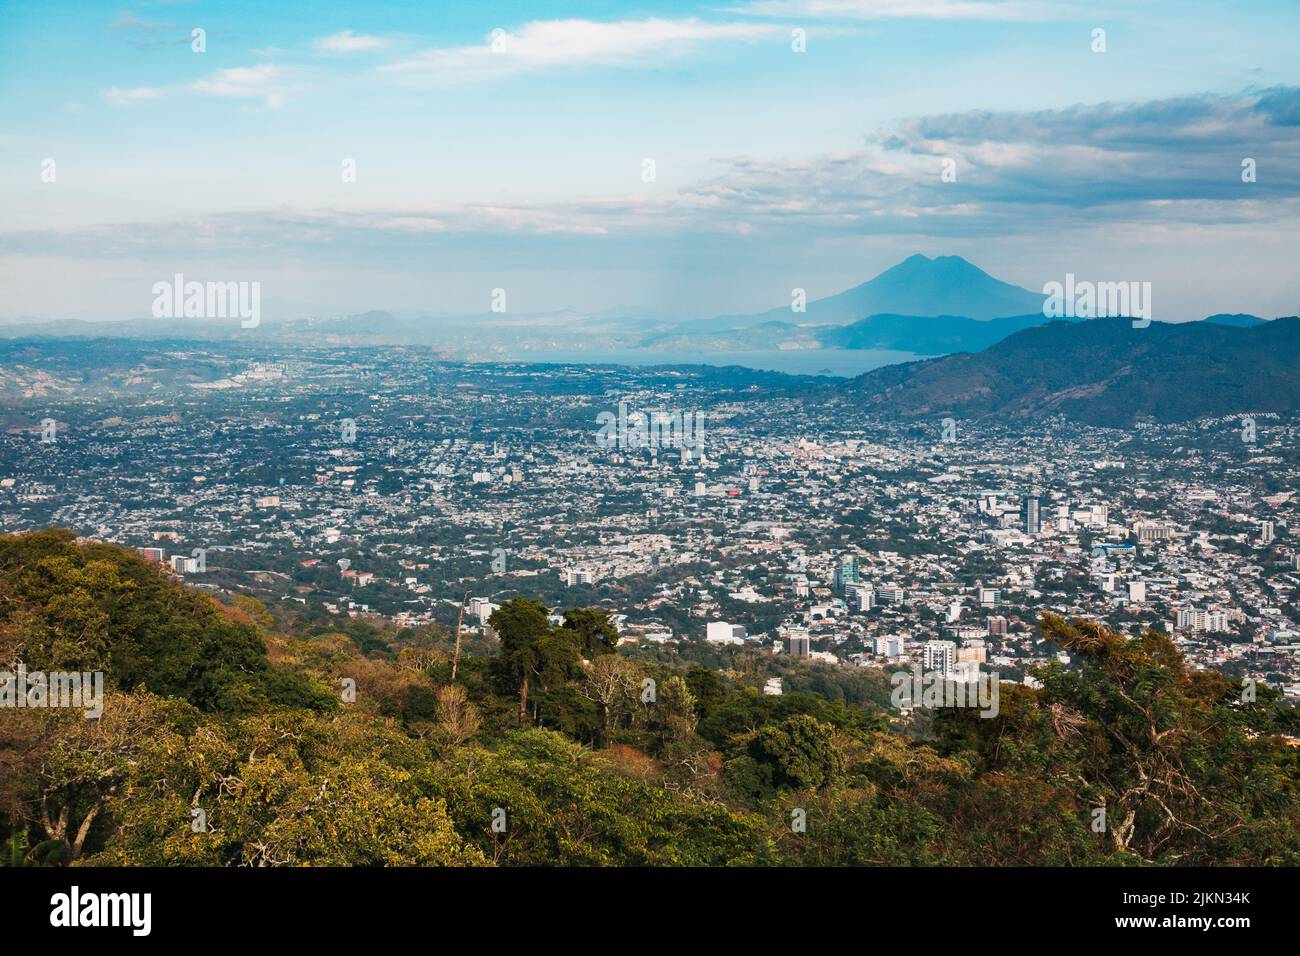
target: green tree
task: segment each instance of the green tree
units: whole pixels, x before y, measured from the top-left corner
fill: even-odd
[[[742,738],[743,750],[727,762],[726,768],[729,778],[740,792],[756,797],[764,797],[779,789],[814,790],[829,786],[841,764],[832,742],[833,728],[805,714],[798,714],[775,724],[768,725]]]
[[[448,806],[456,828],[493,863],[518,866],[711,866],[764,863],[771,859],[771,844],[759,819],[715,803],[698,800],[622,774],[558,734],[538,727],[513,732],[490,750],[469,747],[457,751],[426,773],[428,792]]]
[[[573,674],[579,659],[578,631],[574,629],[553,628],[548,620],[548,608],[534,600],[518,597],[497,608],[488,620],[501,642],[501,652],[496,662],[497,671],[507,683],[517,688],[519,722],[527,724],[530,688],[561,680]]]
[[[580,651],[583,657],[590,660],[600,655],[613,653],[619,642],[619,636],[616,628],[610,619],[611,612],[604,609],[589,607],[585,608],[571,608],[565,611],[563,628],[576,632]]]

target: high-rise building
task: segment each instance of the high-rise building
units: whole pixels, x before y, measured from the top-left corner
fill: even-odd
[[[991,616],[988,620],[987,629],[989,636],[1006,636],[1008,633],[1008,622],[1006,616]]]
[[[833,589],[838,594],[845,595],[847,586],[859,583],[859,576],[858,561],[856,555],[845,555],[840,561],[834,572],[833,581]]]
[[[806,632],[792,632],[788,639],[790,655],[795,658],[807,658],[810,654],[810,638]]]
[[[1040,533],[1041,528],[1038,497],[1026,497],[1026,534],[1035,535]]]
[[[470,614],[478,619],[480,623],[486,625],[493,612],[499,607],[492,603],[490,598],[480,597],[470,597],[468,608]]]
[[[1198,632],[1222,633],[1229,631],[1229,626],[1227,613],[1221,610],[1213,610],[1207,611],[1190,607],[1177,610],[1176,624],[1177,628]]]
[[[1260,527],[1260,538],[1262,543],[1267,544],[1273,541],[1275,537],[1275,526],[1273,521],[1262,521]]]
[[[871,610],[875,605],[873,590],[870,585],[859,582],[854,584],[847,584],[845,588],[846,601],[851,609],[863,612]]]
[[[1172,528],[1159,522],[1139,521],[1134,524],[1133,533],[1139,543],[1143,543],[1168,539],[1172,537]]]
[[[924,656],[923,661],[925,669],[947,674],[953,669],[956,659],[957,646],[954,641],[937,640],[926,642],[923,650]]]
[[[893,636],[877,636],[872,639],[872,654],[893,658],[901,658],[906,652],[906,642],[904,636],[897,635]]]

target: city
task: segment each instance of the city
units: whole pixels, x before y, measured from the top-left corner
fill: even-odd
[[[1297,424],[1276,415],[1104,430],[1051,419],[1031,427],[950,419],[888,423],[860,413],[834,393],[831,381],[706,367],[645,369],[592,366],[464,365],[403,349],[362,354],[299,349],[258,359],[232,356],[229,375],[196,385],[128,390],[88,402],[27,401],[28,424],[9,424],[0,451],[0,524],[7,532],[66,526],[85,536],[135,547],[198,589],[239,592],[325,614],[385,619],[399,629],[452,628],[466,606],[469,633],[485,633],[492,610],[515,595],[537,596],[556,608],[588,604],[609,610],[625,645],[694,660],[735,647],[835,666],[899,670],[930,659],[1022,682],[1058,652],[1043,641],[1036,623],[1043,612],[1101,622],[1122,632],[1165,630],[1193,664],[1300,695],[1300,541],[1296,540]],[[695,435],[627,425],[682,411],[702,422]],[[781,679],[762,678],[766,693],[780,693]],[[605,440],[617,414],[620,440]]]
[[[189,941],[197,934],[282,948],[430,923],[436,938],[479,918],[472,942],[534,945],[562,914],[590,938],[667,939],[661,915],[712,905],[719,947],[839,906],[865,918],[869,945],[973,945],[978,935],[1044,943],[1154,929],[1294,932],[1285,873],[1300,866],[1300,89],[1297,0],[729,0],[503,0],[284,4],[229,0],[9,0],[0,10],[0,776],[0,878],[16,930]]]

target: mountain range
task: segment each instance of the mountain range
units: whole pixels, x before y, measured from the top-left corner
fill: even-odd
[[[420,345],[446,349],[456,356],[490,358],[493,351],[650,349],[664,351],[751,351],[757,349],[810,348],[893,349],[921,354],[981,348],[1024,325],[1024,316],[1041,323],[1043,295],[997,280],[959,256],[928,257],[916,254],[849,290],[807,303],[805,312],[794,312],[788,304],[761,314],[675,320],[630,309],[588,314],[571,310],[529,314],[511,312],[470,315],[399,315],[377,310],[347,316],[286,318],[269,313],[254,337],[229,320],[201,319],[173,322],[146,318],[114,322],[50,321],[0,323],[0,337],[113,337],[213,341],[258,338],[287,344]],[[851,325],[857,328],[842,333],[837,327]],[[986,320],[1001,321],[1001,325],[981,325]]]
[[[1245,327],[1211,322],[1172,324],[1153,322],[1146,328],[1134,328],[1130,318],[1106,318],[1074,323],[1054,322],[1021,330],[980,352],[956,354],[878,369],[837,386],[841,396],[880,416],[903,418],[1041,418],[1056,414],[1091,425],[1125,427],[1142,420],[1168,422],[1251,413],[1300,414],[1300,317],[1289,317]]]
[[[1144,420],[1172,422],[1254,413],[1300,414],[1300,318],[1292,317],[1242,326],[1208,321],[1134,328],[1130,319],[1112,318],[1035,325],[1015,331],[984,349],[882,367],[857,378],[833,382],[701,365],[724,378],[739,374],[763,377],[766,386],[817,402],[844,402],[885,419],[1034,419],[1057,415],[1092,425],[1125,427]],[[155,393],[161,396],[189,390],[234,389],[277,377],[276,364],[286,354],[263,342],[226,342],[204,345],[179,341],[36,339],[0,342],[0,395],[16,400],[92,394]],[[329,360],[345,366],[356,359],[355,345],[328,349]]]
[[[519,359],[531,353],[606,354],[687,355],[724,357],[726,353],[801,350],[869,350],[905,353],[880,360],[981,351],[1013,334],[1045,323],[1042,294],[1000,281],[959,256],[928,257],[917,253],[852,289],[806,303],[806,311],[796,312],[788,305],[755,315],[676,319],[627,309],[594,313],[566,310],[544,313],[490,313],[464,316],[396,315],[382,310],[337,317],[278,318],[270,314],[256,331],[243,330],[237,321],[199,318],[180,322],[139,319],[117,322],[76,322],[0,323],[0,338],[104,338],[344,347],[399,345],[425,346],[447,359],[484,360]],[[1265,320],[1247,314],[1217,314],[1204,320],[1209,325],[1243,328],[1258,326]]]

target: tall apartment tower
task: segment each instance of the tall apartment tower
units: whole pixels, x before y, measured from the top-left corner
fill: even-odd
[[[1032,535],[1040,534],[1041,526],[1039,508],[1039,501],[1037,497],[1030,496],[1026,498],[1026,533]]]
[[[924,666],[926,670],[937,671],[942,674],[948,674],[953,670],[956,660],[956,643],[952,641],[936,640],[926,642],[924,646]]]

